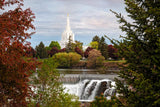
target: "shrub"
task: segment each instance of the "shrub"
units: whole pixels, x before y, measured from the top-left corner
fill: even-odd
[[[111,100],[107,100],[103,95],[102,93],[100,97],[96,97],[94,101],[92,102],[91,103],[91,107],[118,107],[117,103],[114,99],[113,97]]]
[[[53,60],[56,62],[58,62],[58,67],[63,68],[67,68],[71,67],[75,64],[77,64],[80,60],[81,56],[79,54],[71,52],[69,53],[63,52],[65,53],[58,53],[53,56]]]

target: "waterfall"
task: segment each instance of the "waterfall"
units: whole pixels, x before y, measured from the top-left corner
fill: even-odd
[[[80,96],[79,97],[79,100],[84,101],[93,101],[96,96],[100,96],[103,92],[105,98],[106,97],[108,99],[116,93],[115,86],[115,82],[107,79],[99,80],[86,80],[88,79],[81,81],[80,82],[76,84],[70,85],[70,87],[67,86],[69,85],[65,85],[65,84],[63,85],[67,88],[65,89],[69,89],[69,93],[72,93],[72,95],[75,91],[76,93],[74,94]]]

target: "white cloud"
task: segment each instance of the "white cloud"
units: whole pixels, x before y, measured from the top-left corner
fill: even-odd
[[[66,17],[68,12],[70,14],[71,28],[75,34],[75,38],[79,39],[83,42],[89,42],[93,36],[97,35],[102,36],[105,34],[111,35],[113,37],[118,38],[121,33],[122,33],[119,28],[119,25],[116,18],[114,14],[109,11],[111,9],[115,11],[120,12],[126,15],[123,8],[124,8],[123,0],[44,0],[24,0],[25,5],[26,9],[27,7],[31,7],[36,16],[35,22],[34,22],[36,29],[36,33],[33,37],[31,41],[37,41],[33,43],[35,44],[39,41],[43,41],[46,43],[49,43],[44,41],[54,40],[60,40],[61,34],[64,30],[66,25]],[[90,39],[84,40],[84,35],[85,36]]]

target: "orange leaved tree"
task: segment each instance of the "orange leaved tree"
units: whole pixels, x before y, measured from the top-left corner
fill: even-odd
[[[29,38],[31,38],[30,37],[32,33],[27,33],[27,30],[32,29],[34,29],[34,25],[33,27],[32,22],[35,16],[34,15],[30,9],[27,9],[23,10],[22,8],[23,4],[23,0],[0,0],[0,106],[27,106],[27,104],[30,99],[31,94],[32,94],[28,84],[29,80],[29,77],[31,73],[31,70],[35,70],[36,66],[34,59],[28,58],[26,58],[26,54],[25,50],[31,45],[25,40]],[[13,10],[7,8],[11,6],[12,6],[17,8],[11,9]]]

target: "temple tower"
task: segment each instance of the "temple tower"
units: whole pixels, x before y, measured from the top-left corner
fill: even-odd
[[[69,13],[67,16],[67,23],[66,28],[62,34],[60,44],[61,48],[65,48],[65,47],[67,44],[69,40],[69,36],[70,38],[72,41],[73,43],[74,41],[74,35],[72,31],[71,30],[70,26]]]

